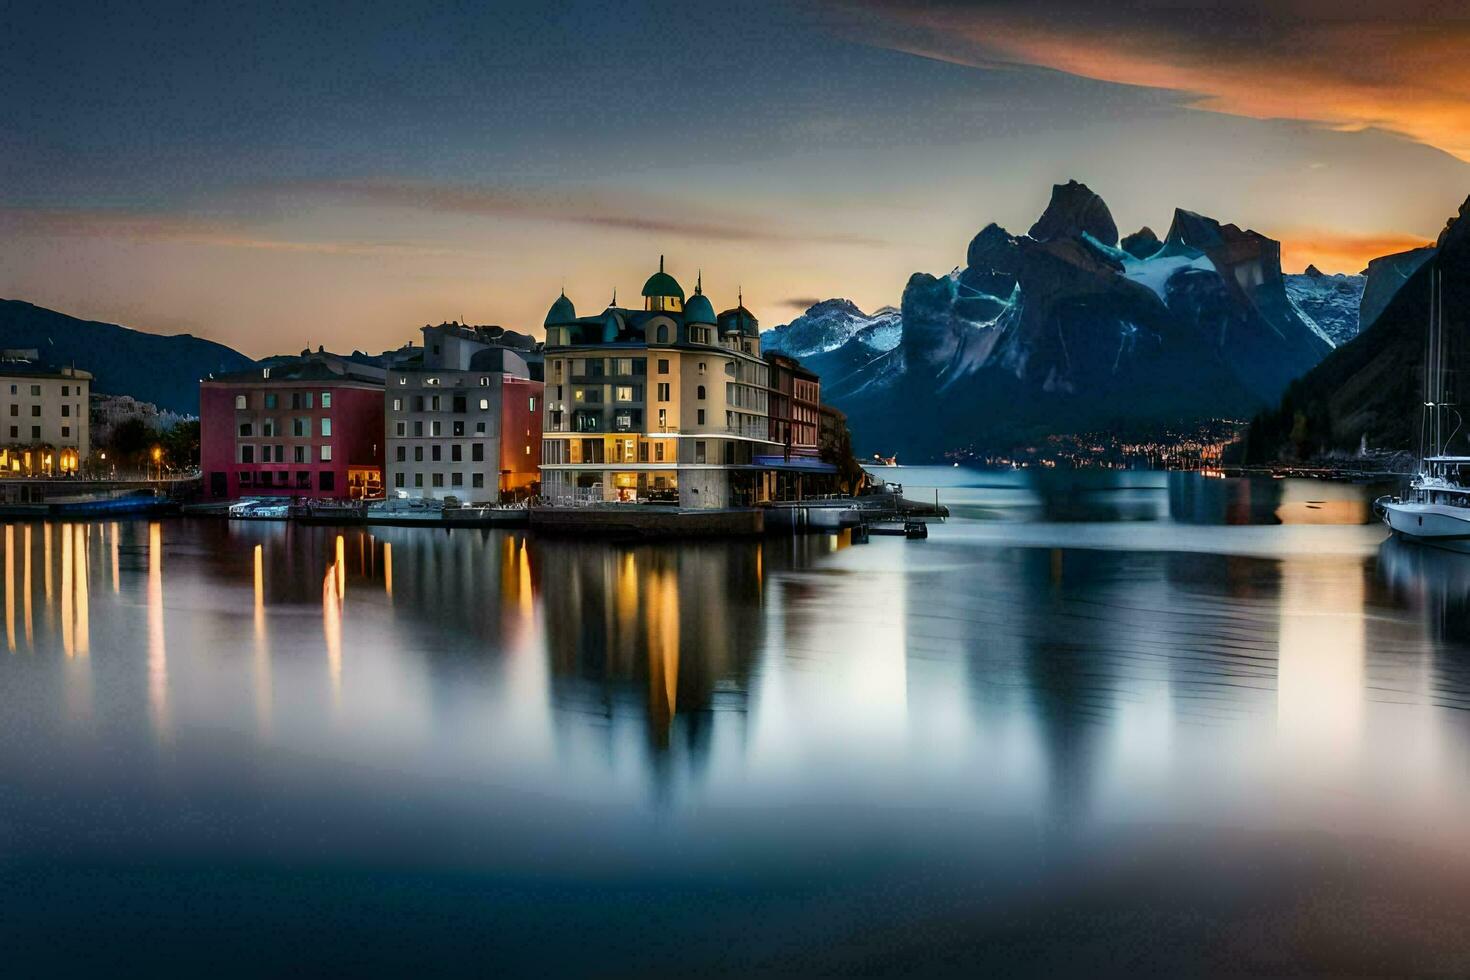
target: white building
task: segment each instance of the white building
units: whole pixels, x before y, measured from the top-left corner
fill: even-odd
[[[40,362],[37,350],[6,350],[0,353],[0,471],[9,476],[51,476],[74,472],[90,452],[89,407],[91,377],[89,372],[67,367],[57,367]]]

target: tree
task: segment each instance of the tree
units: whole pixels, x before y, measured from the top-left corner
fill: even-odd
[[[113,428],[106,448],[108,453],[117,464],[125,466],[146,464],[148,451],[155,441],[155,434],[143,419],[135,417],[124,420]]]
[[[200,422],[196,419],[180,421],[163,434],[161,441],[165,460],[170,467],[177,469],[186,469],[198,467],[200,459]]]

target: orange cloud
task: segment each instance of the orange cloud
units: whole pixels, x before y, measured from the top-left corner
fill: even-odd
[[[1371,259],[1386,255],[1435,244],[1423,238],[1401,234],[1352,234],[1320,229],[1290,231],[1282,236],[1282,268],[1290,273],[1300,271],[1310,264],[1327,273],[1341,272],[1356,273],[1365,269]]]
[[[1448,14],[1449,5],[1428,0],[1406,0],[1393,4],[1360,0],[1281,0],[1275,3],[1240,2],[1152,4],[1141,10],[1121,3],[1045,2],[997,1],[883,8],[887,24],[897,35],[876,38],[877,44],[941,59],[992,67],[997,60],[1044,67],[1096,80],[1175,91],[1193,108],[1255,118],[1301,120],[1345,130],[1376,128],[1394,132],[1470,161],[1470,7]],[[883,28],[858,28],[871,41]]]

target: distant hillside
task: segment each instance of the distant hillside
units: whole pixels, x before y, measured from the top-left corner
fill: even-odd
[[[224,345],[185,334],[166,336],[147,333],[113,324],[81,320],[22,301],[0,300],[0,348],[36,348],[44,361],[86,369],[94,375],[94,391],[128,395],[178,413],[197,415],[199,408],[198,381],[207,374],[248,369],[255,361]]]
[[[1463,339],[1470,331],[1470,202],[1468,198],[1455,218],[1450,220],[1435,246],[1377,259],[1369,266],[1362,332],[1288,387],[1278,406],[1257,416],[1250,429],[1247,456],[1252,461],[1312,457],[1327,453],[1355,451],[1365,440],[1372,449],[1416,450],[1420,434],[1426,327],[1430,317],[1431,274],[1443,272],[1444,329],[1449,342],[1446,357],[1452,388],[1460,388],[1458,402],[1464,403],[1465,365],[1470,356]],[[1455,454],[1470,453],[1465,426],[1458,426],[1445,451]]]

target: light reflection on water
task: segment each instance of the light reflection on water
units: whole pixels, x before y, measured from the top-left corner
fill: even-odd
[[[685,968],[910,969],[965,963],[1044,973],[1115,955],[1121,968],[1280,971],[1287,967],[1457,970],[1467,952],[1458,930],[1437,928],[1470,910],[1459,884],[1470,867],[1470,674],[1465,665],[1470,559],[1387,541],[1376,526],[1228,527],[1229,515],[1263,511],[1212,489],[1164,485],[1147,505],[1189,517],[1117,524],[1046,518],[1024,525],[954,521],[925,542],[827,537],[657,545],[531,538],[520,532],[341,529],[194,521],[8,525],[4,536],[7,652],[0,662],[0,876],[28,884],[26,913],[4,926],[34,939],[66,913],[69,929],[145,951],[164,923],[197,938],[167,945],[185,963],[228,949],[273,965],[420,964],[488,947],[502,964],[620,972],[655,966],[676,949]],[[254,939],[295,934],[302,901],[314,912],[289,960],[271,961]],[[1288,503],[1354,498],[1324,486],[1277,495],[1268,514]],[[467,885],[426,885],[422,875],[452,874]]]

